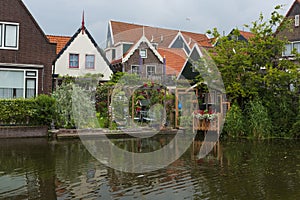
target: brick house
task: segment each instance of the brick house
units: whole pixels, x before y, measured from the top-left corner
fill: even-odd
[[[34,97],[40,94],[50,94],[52,87],[52,63],[55,58],[56,45],[49,42],[46,36],[29,11],[21,0],[1,0],[0,3],[0,98],[25,98]]]
[[[108,27],[105,53],[112,66],[113,72],[121,71],[131,73],[137,73],[142,77],[146,77],[152,79],[158,79],[164,74],[176,78],[180,73],[195,44],[205,48],[211,48],[212,46],[208,37],[204,34],[190,32],[156,27],[141,25],[115,21],[110,21]]]
[[[288,58],[293,58],[292,51],[294,48],[299,54],[300,52],[300,0],[295,0],[289,9],[286,15],[285,14],[285,19],[290,20],[291,22],[288,27],[282,30],[283,29],[277,29],[276,36],[282,39],[286,39],[288,42],[285,46],[285,51],[283,51],[282,56]]]

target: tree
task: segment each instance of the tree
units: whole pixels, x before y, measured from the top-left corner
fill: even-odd
[[[222,76],[228,98],[232,103],[236,102],[243,112],[248,103],[256,99],[261,99],[261,103],[266,109],[273,123],[273,132],[282,133],[286,134],[295,121],[298,107],[297,107],[299,96],[299,75],[297,62],[285,59],[281,59],[283,50],[287,41],[275,36],[276,26],[278,30],[286,28],[289,22],[285,20],[283,16],[277,12],[282,6],[276,6],[269,20],[265,20],[262,14],[258,20],[249,25],[244,25],[254,34],[247,42],[238,40],[233,37],[226,36],[221,37],[217,30],[209,31],[213,36],[219,37],[217,45],[211,54],[213,60],[217,66]],[[239,36],[239,30],[233,31],[233,36]],[[295,61],[299,60],[299,56],[296,54]]]

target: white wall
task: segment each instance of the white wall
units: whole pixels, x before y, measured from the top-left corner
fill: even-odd
[[[88,35],[86,34],[79,33],[77,36],[64,52],[56,62],[55,65],[55,73],[58,74],[62,76],[66,75],[75,76],[82,76],[88,73],[94,74],[98,73],[102,73],[104,75],[103,80],[109,80],[111,75],[112,75],[112,72],[108,65],[97,50],[94,45],[88,37]],[[86,54],[96,55],[95,56],[95,69],[85,69],[85,58]],[[69,68],[69,56],[70,52],[72,54],[79,54],[79,68],[73,69],[75,68]]]

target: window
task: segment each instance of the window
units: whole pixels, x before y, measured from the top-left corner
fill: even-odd
[[[19,39],[18,41],[19,33],[19,24],[15,23],[8,23],[0,22],[0,48],[3,49],[18,49],[18,45]]]
[[[283,56],[293,56],[292,51],[294,50],[298,53],[300,53],[300,41],[295,41],[297,42],[291,42],[287,44],[285,44],[285,49],[283,53],[282,52]]]
[[[37,71],[29,70],[12,70],[0,69],[0,98],[26,98],[35,97],[37,93]]]
[[[34,78],[26,78],[25,87],[25,98],[35,97],[36,89],[36,79]]]
[[[3,27],[2,29],[3,25],[1,23],[0,25],[0,49],[2,46],[2,31]]]
[[[140,57],[143,58],[147,58],[147,49],[140,49],[140,53],[139,51],[140,55]]]
[[[298,27],[299,25],[299,15],[295,15],[295,27]]]
[[[283,53],[283,56],[291,56],[292,50],[292,43],[288,43],[290,44],[285,44],[285,49]]]
[[[132,74],[139,74],[139,66],[135,65],[132,65],[131,67],[132,69],[131,70]]]
[[[155,66],[147,66],[147,77],[151,77],[151,76],[155,75]]]
[[[70,54],[69,57],[69,68],[79,68],[79,54]]]
[[[88,69],[94,69],[95,67],[95,56],[93,55],[86,55],[85,60],[85,68]]]

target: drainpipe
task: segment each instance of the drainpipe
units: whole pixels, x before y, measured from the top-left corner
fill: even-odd
[[[44,95],[44,69],[45,65],[42,70],[42,92]]]
[[[52,67],[53,65],[52,74],[52,94],[54,90],[54,86],[55,78],[54,80],[55,72],[55,64],[53,61]]]

